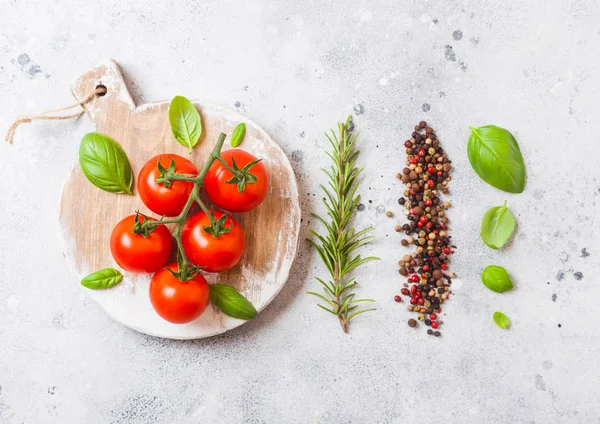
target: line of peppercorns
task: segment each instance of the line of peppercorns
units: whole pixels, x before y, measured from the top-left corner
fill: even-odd
[[[443,203],[438,196],[439,192],[447,195],[452,165],[435,134],[425,121],[421,121],[415,128],[411,139],[406,141],[407,166],[397,176],[406,186],[403,196],[398,199],[399,204],[404,206],[409,223],[396,226],[395,231],[403,232],[408,236],[400,241],[403,246],[416,245],[416,250],[411,254],[406,254],[399,262],[399,273],[408,279],[401,290],[402,295],[410,297],[409,311],[418,313],[418,319],[430,327],[426,333],[438,337],[442,334],[437,330],[442,323],[437,316],[442,312],[441,306],[449,297],[451,293],[450,287],[455,273],[448,272],[449,255],[453,254],[455,247],[451,243],[451,238],[448,234],[448,219],[445,212],[451,206],[449,202]],[[409,319],[408,323],[409,327],[417,327],[416,319]],[[402,296],[396,295],[395,302],[402,302]]]

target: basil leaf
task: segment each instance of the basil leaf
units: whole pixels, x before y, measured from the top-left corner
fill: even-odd
[[[242,123],[238,124],[234,130],[232,134],[231,141],[231,146],[234,147],[238,147],[242,142],[244,138],[246,131],[246,124],[242,122]]]
[[[191,154],[193,147],[197,145],[203,130],[200,114],[194,105],[186,98],[182,96],[175,96],[172,101],[169,108],[168,114],[173,136],[181,144],[189,148]]]
[[[119,144],[109,137],[99,133],[93,132],[85,135],[81,142],[79,150],[79,160],[80,166],[85,176],[92,184],[101,189],[108,192],[132,194],[133,174],[132,169],[126,154]]]
[[[510,321],[509,319],[504,313],[500,312],[495,312],[493,315],[493,319],[496,324],[501,328],[505,329],[509,327],[510,325]]]
[[[481,275],[482,282],[487,288],[495,292],[500,293],[508,291],[513,288],[513,284],[510,277],[505,268],[499,266],[491,265],[484,269]]]
[[[491,208],[485,214],[482,221],[480,236],[486,245],[494,249],[498,249],[502,247],[507,243],[514,231],[515,225],[515,219],[512,213],[506,206],[506,200],[504,205]]]
[[[237,290],[230,286],[222,284],[212,284],[210,287],[210,296],[211,302],[225,314],[232,317],[244,320],[249,320],[255,318],[257,314],[257,312],[253,305],[241,294]]]
[[[489,184],[501,190],[513,193],[522,193],[525,185],[525,166],[520,149],[516,140],[508,130],[491,125],[471,129],[471,134],[468,141],[468,155],[471,165],[480,178]]]
[[[113,268],[106,268],[99,271],[93,273],[85,277],[81,281],[81,285],[87,288],[95,290],[101,289],[105,289],[110,288],[116,285],[122,280],[123,276],[119,271]]]

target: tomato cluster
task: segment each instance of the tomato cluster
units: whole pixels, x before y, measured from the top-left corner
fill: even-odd
[[[141,200],[151,211],[163,217],[159,220],[138,213],[124,218],[113,229],[110,244],[112,255],[121,268],[134,273],[155,273],[151,280],[149,292],[151,304],[161,317],[172,323],[187,323],[199,317],[205,311],[210,299],[210,289],[205,279],[198,271],[211,272],[221,272],[229,270],[238,264],[242,257],[245,247],[244,231],[238,222],[220,210],[208,210],[199,197],[199,187],[203,187],[208,197],[216,207],[233,212],[245,212],[256,208],[266,197],[269,186],[269,177],[263,163],[250,153],[237,149],[232,149],[224,152],[214,159],[201,180],[197,168],[192,162],[176,154],[162,154],[149,159],[139,173],[137,186]],[[168,263],[173,247],[173,236],[164,224],[176,222],[175,237],[178,253],[178,263]],[[203,210],[188,217],[181,215],[186,213],[193,202],[198,202]]]

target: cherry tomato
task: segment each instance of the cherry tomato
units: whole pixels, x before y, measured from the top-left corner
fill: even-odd
[[[245,240],[244,233],[240,225],[233,218],[227,217],[224,227],[232,230],[216,238],[204,229],[210,225],[210,219],[204,212],[200,212],[190,217],[183,227],[181,236],[184,250],[189,260],[195,265],[205,267],[201,269],[207,272],[220,272],[228,270],[234,267],[240,260],[243,254],[245,246]],[[217,220],[224,215],[221,211],[215,210],[213,214]]]
[[[169,258],[172,247],[172,237],[170,232],[164,225],[160,225],[146,237],[137,234],[132,231],[135,221],[135,215],[131,215],[121,220],[114,228],[111,235],[110,246],[112,255],[120,267],[128,271],[136,273],[152,273],[163,267]],[[139,215],[140,222],[144,223],[144,217]]]
[[[167,216],[176,216],[180,214],[186,203],[195,183],[186,181],[172,181],[168,188],[162,183],[157,183],[156,179],[161,176],[158,167],[158,161],[166,169],[170,168],[172,158],[175,164],[175,172],[182,174],[190,174],[197,175],[198,171],[194,164],[188,160],[176,154],[162,154],[153,157],[145,163],[140,172],[138,178],[138,189],[139,195],[144,204],[151,210],[157,214]]]
[[[233,174],[225,168],[221,162],[215,161],[211,166],[204,181],[204,186],[207,194],[211,201],[217,206],[226,210],[234,212],[245,212],[255,208],[263,201],[267,194],[269,187],[269,177],[266,171],[264,164],[260,162],[252,166],[249,172],[256,177],[256,181],[246,183],[245,188],[243,192],[238,192],[238,184],[227,184],[233,178]],[[222,157],[229,166],[233,168],[233,158],[239,169],[243,169],[243,167],[249,163],[258,160],[255,156],[245,151],[237,149],[231,149],[221,153]]]
[[[193,279],[183,282],[169,272],[166,267],[176,272],[178,269],[177,263],[173,263],[155,273],[151,280],[149,288],[149,295],[151,303],[156,312],[164,319],[172,323],[181,324],[190,322],[202,315],[208,305],[210,298],[210,289],[205,279],[201,274],[197,274]]]

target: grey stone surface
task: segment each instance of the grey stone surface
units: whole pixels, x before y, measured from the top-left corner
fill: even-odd
[[[365,208],[357,215],[356,226],[375,225],[378,242],[364,250],[383,258],[358,272],[362,294],[376,298],[378,311],[358,318],[346,336],[306,293],[325,270],[303,243],[288,283],[273,303],[256,320],[222,336],[191,342],[153,339],[117,325],[89,300],[69,273],[58,244],[57,207],[62,183],[75,159],[80,138],[94,128],[86,118],[70,122],[34,123],[19,128],[15,145],[0,144],[1,169],[0,188],[0,423],[397,423],[410,421],[480,423],[600,423],[597,306],[600,290],[596,274],[600,249],[597,204],[600,199],[598,120],[600,32],[600,6],[596,2],[572,1],[341,1],[337,2],[231,1],[128,2],[1,0],[0,5],[0,128],[3,132],[17,115],[70,104],[69,86],[73,79],[109,56],[121,63],[137,103],[161,100],[178,94],[220,102],[245,113],[269,131],[291,157],[299,179],[306,231],[312,211],[322,212],[317,187],[323,179],[317,168],[325,164],[323,131],[354,112],[365,170],[361,191]],[[396,201],[401,188],[394,176],[403,162],[402,142],[421,118],[432,123],[455,165],[450,216],[458,251],[452,264],[462,283],[443,312],[444,337],[437,339],[407,327],[408,312],[392,300],[402,284],[395,263],[404,252],[393,229],[402,214]],[[510,129],[519,141],[527,164],[528,180],[524,194],[508,195],[484,184],[471,170],[465,153],[468,127],[492,123]],[[483,211],[506,200],[519,222],[516,237],[509,247],[499,252],[486,248],[477,236]],[[479,282],[479,271],[491,263],[503,265],[514,275],[515,291],[499,295],[489,291]],[[513,320],[509,331],[498,329],[490,317],[499,309]],[[385,210],[394,210],[396,218],[385,218]]]

